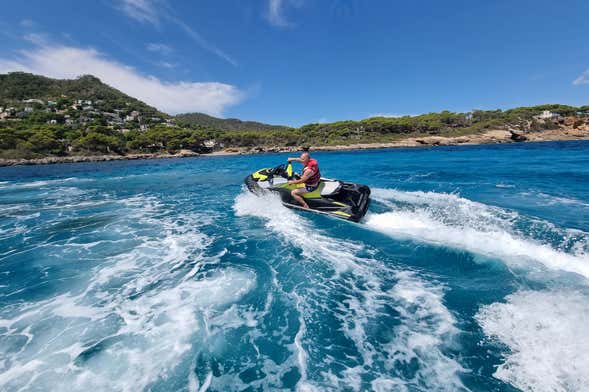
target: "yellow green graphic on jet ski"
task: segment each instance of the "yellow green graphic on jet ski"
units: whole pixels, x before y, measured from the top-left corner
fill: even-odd
[[[293,172],[291,162],[287,165],[281,164],[274,168],[261,169],[246,177],[245,183],[249,190],[257,194],[272,192],[280,194],[283,204],[287,207],[315,212],[357,222],[365,215],[369,205],[370,190],[368,186],[331,179],[321,178],[319,186],[313,191],[302,194],[310,208],[306,209],[298,204],[291,194],[291,190],[304,186],[304,184],[288,184],[289,179],[300,179],[299,175]]]

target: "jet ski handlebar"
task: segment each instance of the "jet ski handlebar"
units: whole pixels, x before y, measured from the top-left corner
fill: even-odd
[[[286,172],[285,171],[286,165],[284,164],[280,164],[275,167],[269,170],[270,173],[276,175],[281,175]]]
[[[292,164],[293,163],[289,162],[286,164],[280,164],[273,168],[269,170],[269,173],[275,176],[280,176],[288,179],[288,180],[292,179],[296,179],[300,178],[297,174],[292,171]]]

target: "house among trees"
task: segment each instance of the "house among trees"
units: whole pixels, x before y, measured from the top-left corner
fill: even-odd
[[[549,110],[543,110],[541,114],[534,117],[535,118],[541,120],[554,119],[558,119],[562,116],[558,113],[556,113]]]
[[[44,105],[44,101],[39,99],[27,99],[22,101],[24,102],[22,103],[29,103],[29,104],[33,103],[37,103],[41,105]]]

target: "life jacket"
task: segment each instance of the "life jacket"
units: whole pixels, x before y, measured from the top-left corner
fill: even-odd
[[[305,170],[310,170],[314,173],[306,180],[305,184],[311,186],[315,186],[319,184],[321,177],[317,161],[315,159],[311,158],[307,161],[307,162],[304,168],[303,173],[303,175]]]

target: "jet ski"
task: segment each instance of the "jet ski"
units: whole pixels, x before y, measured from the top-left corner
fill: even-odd
[[[289,185],[288,180],[301,178],[297,173],[293,173],[292,165],[289,161],[287,165],[281,164],[273,168],[267,168],[261,169],[245,177],[245,184],[250,191],[259,195],[270,192],[279,194],[283,203],[286,207],[318,213],[357,222],[366,214],[370,201],[370,188],[364,185],[340,181],[333,179],[321,178],[320,183],[316,190],[305,193],[303,197],[310,208],[304,208],[292,197],[291,191],[296,188],[305,186],[302,184]]]

